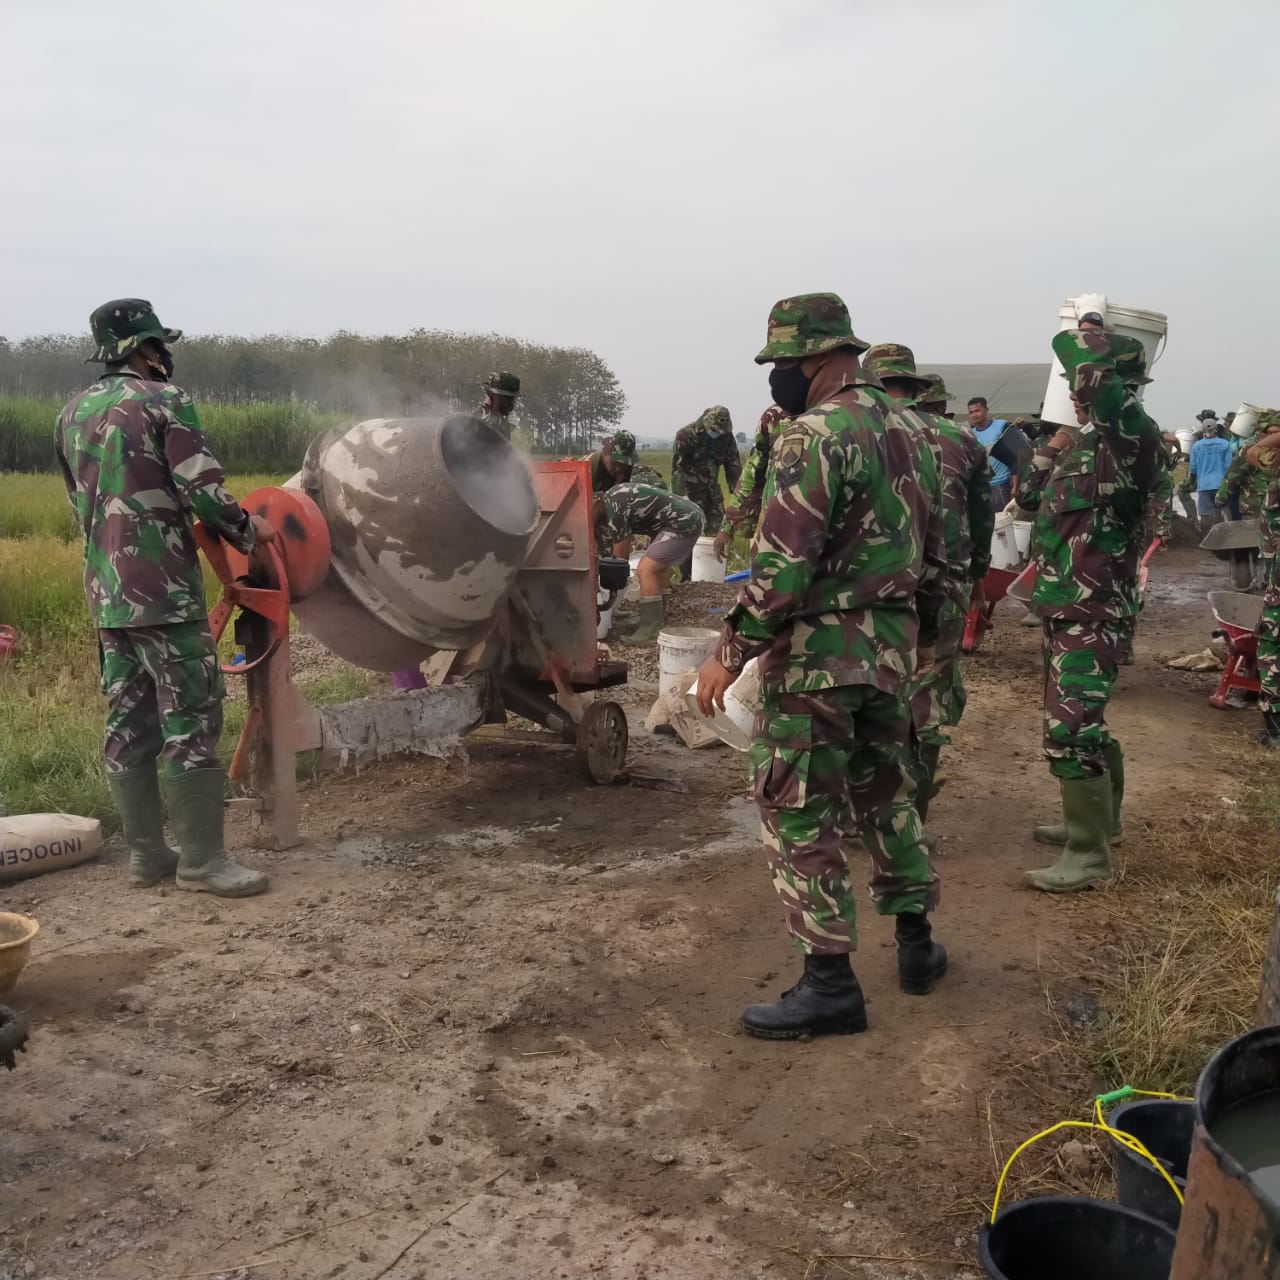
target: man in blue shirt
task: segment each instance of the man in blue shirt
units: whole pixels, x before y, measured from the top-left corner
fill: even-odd
[[[991,420],[985,397],[973,397],[967,404],[970,425],[978,441],[986,450],[991,470],[991,498],[993,509],[999,513],[1007,507],[1017,490],[1018,472],[1024,459],[1021,455],[1029,453],[1028,443],[1020,431],[1014,432],[1010,438],[1014,446],[995,452],[995,447],[1009,429],[1009,423],[1004,419]]]
[[[1223,435],[1223,427],[1214,424],[1207,427],[1205,435],[1193,444],[1189,458],[1190,484],[1196,493],[1197,509],[1202,534],[1219,519],[1214,499],[1232,460],[1232,448]]]

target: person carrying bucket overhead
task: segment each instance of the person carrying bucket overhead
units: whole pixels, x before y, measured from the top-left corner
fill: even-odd
[[[1151,419],[1125,413],[1128,392],[1117,362],[1134,356],[1139,340],[1078,329],[1059,332],[1051,342],[1070,382],[1079,421],[1075,427],[1063,427],[1035,453],[1027,487],[1018,492],[1024,510],[1038,510],[1035,541],[1037,578],[1031,603],[1042,620],[1046,661],[1043,752],[1060,787],[1063,823],[1036,828],[1035,839],[1062,847],[1055,865],[1026,872],[1031,885],[1046,892],[1072,892],[1108,883],[1112,879],[1111,843],[1122,836],[1121,811],[1124,782],[1124,755],[1105,723],[1105,709],[1115,682],[1128,619],[1136,612],[1137,549],[1133,525],[1141,522],[1149,493],[1138,477],[1143,457],[1159,440]]]
[[[651,485],[628,482],[614,486],[594,498],[593,513],[597,542],[602,553],[638,534],[650,537],[651,541],[635,570],[640,590],[638,627],[623,638],[629,644],[653,643],[664,624],[663,592],[669,584],[672,568],[692,555],[693,548],[704,529],[703,513],[694,502]]]
[[[800,980],[775,1002],[747,1007],[740,1021],[746,1034],[773,1039],[861,1032],[868,1026],[863,993],[849,961],[855,944],[856,899],[842,838],[850,814],[873,863],[872,892],[878,913],[895,917],[900,989],[909,994],[927,994],[947,969],[947,951],[933,939],[928,914],[938,903],[938,882],[927,854],[909,772],[911,716],[907,700],[912,676],[931,665],[945,591],[945,540],[934,455],[923,433],[859,365],[868,344],[854,335],[846,305],[835,293],[813,293],[783,299],[772,307],[759,364],[772,364],[769,389],[791,423],[771,444],[772,480],[753,547],[751,576],[726,619],[716,651],[699,669],[697,697],[703,715],[725,709],[724,694],[751,657],[761,656],[761,705],[751,750],[755,792],[771,876],[804,968]]]

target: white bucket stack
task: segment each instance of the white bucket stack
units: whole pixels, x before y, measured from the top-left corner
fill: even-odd
[[[1059,311],[1060,331],[1078,327],[1080,317],[1091,311],[1102,314],[1107,331],[1140,339],[1146,354],[1147,376],[1151,376],[1152,368],[1162,351],[1167,335],[1167,316],[1163,313],[1111,304],[1103,294],[1084,294],[1065,300]],[[1054,357],[1040,415],[1044,421],[1064,425],[1074,424],[1076,420],[1074,408],[1070,400],[1070,390],[1061,363]]]

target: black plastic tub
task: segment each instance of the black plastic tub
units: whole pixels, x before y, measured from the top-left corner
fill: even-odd
[[[1000,1212],[994,1224],[985,1225],[979,1235],[978,1254],[987,1276],[994,1280],[1169,1280],[1176,1235],[1168,1225],[1152,1217],[1112,1202],[1079,1197],[1043,1197],[1017,1203]]]
[[[1109,1114],[1108,1124],[1138,1139],[1163,1166],[1184,1194],[1195,1121],[1195,1105],[1191,1100],[1146,1099],[1124,1103]],[[1117,1181],[1117,1199],[1121,1205],[1150,1215],[1177,1229],[1181,1214],[1181,1205],[1167,1181],[1147,1159],[1112,1139]]]

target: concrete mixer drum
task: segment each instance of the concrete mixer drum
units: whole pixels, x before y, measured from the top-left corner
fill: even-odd
[[[324,583],[295,609],[300,621],[324,645],[353,664],[376,670],[397,670],[421,662],[439,650],[466,650],[484,640],[523,563],[540,511],[526,460],[490,427],[464,414],[438,419],[372,419],[318,438],[308,451],[300,479],[303,490],[323,512],[332,544],[332,564]]]

